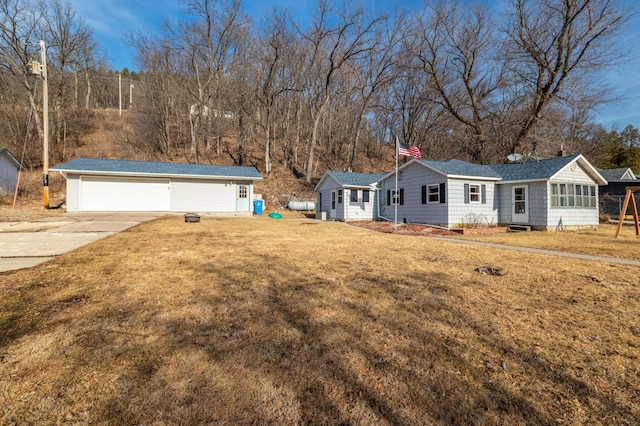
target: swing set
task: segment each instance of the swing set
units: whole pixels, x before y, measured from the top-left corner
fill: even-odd
[[[620,212],[620,215],[615,235],[615,238],[617,238],[621,230],[623,223],[625,219],[632,219],[634,220],[636,235],[640,235],[640,228],[638,212],[634,194],[636,191],[640,191],[640,186],[627,186],[626,189],[626,194],[622,209]],[[629,203],[631,203],[633,215],[627,215],[627,210]]]

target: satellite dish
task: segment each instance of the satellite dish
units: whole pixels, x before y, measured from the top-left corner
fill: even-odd
[[[517,153],[513,153],[509,155],[508,154],[507,158],[509,161],[514,162],[521,160],[523,156],[522,155],[522,154]]]

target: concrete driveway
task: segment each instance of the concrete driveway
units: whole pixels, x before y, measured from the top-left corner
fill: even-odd
[[[123,231],[144,222],[152,220],[165,215],[164,213],[65,213],[58,216],[44,218],[28,222],[0,222],[0,272],[8,271],[32,267],[52,259],[58,255],[70,252],[82,246]]]

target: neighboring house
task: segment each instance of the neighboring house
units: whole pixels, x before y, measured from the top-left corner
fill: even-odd
[[[10,195],[15,193],[17,182],[19,172],[22,168],[19,161],[5,148],[0,148],[0,195]]]
[[[68,212],[89,211],[141,211],[215,213],[237,215],[250,215],[253,210],[253,181],[263,179],[255,167],[227,166],[84,158],[79,158],[49,169],[62,173],[67,181],[67,194],[66,203]]]
[[[314,190],[317,194],[317,203],[316,208],[317,216],[333,220],[353,220],[374,219],[378,217],[376,198],[376,182],[385,174],[374,174],[334,171],[327,171],[320,180]]]
[[[627,186],[640,186],[640,181],[630,168],[616,168],[618,169],[598,170],[601,175],[607,180],[607,184],[600,187],[602,212],[616,218],[620,217],[620,211],[623,205]],[[635,193],[636,204],[640,205],[640,193]]]
[[[445,161],[412,160],[398,168],[398,184],[396,192],[395,171],[387,174],[378,182],[380,219],[392,220],[397,220],[401,222],[430,224],[452,228],[471,225],[521,225],[543,230],[557,230],[599,225],[598,200],[598,185],[603,185],[607,182],[581,154],[553,158],[487,166],[474,164],[454,159]]]

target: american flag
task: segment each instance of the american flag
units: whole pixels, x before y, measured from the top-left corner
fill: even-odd
[[[419,148],[415,146],[406,144],[398,141],[398,154],[402,156],[406,156],[418,159],[421,159],[421,154]]]

